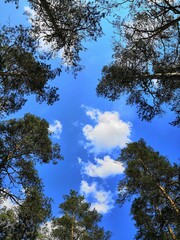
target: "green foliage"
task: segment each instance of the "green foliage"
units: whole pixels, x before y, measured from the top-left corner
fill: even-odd
[[[29,0],[30,7],[34,12],[33,16],[28,12],[25,13],[31,18],[31,28],[25,28],[21,26],[10,27],[2,26],[0,33],[0,83],[1,87],[0,92],[0,115],[9,114],[13,113],[19,110],[25,103],[29,94],[35,94],[38,102],[46,101],[48,104],[52,104],[59,99],[56,87],[50,87],[47,80],[53,80],[56,76],[60,74],[62,66],[54,70],[51,69],[51,65],[45,63],[61,50],[64,63],[68,69],[73,69],[75,73],[83,68],[79,64],[80,59],[79,52],[86,50],[82,43],[89,40],[95,40],[103,34],[101,24],[101,20],[109,11],[110,7],[102,7],[102,1],[95,2],[87,1],[66,0],[62,1],[45,1]],[[48,51],[41,49],[41,42],[49,46]],[[19,0],[5,0],[5,2],[14,2],[18,6]]]
[[[13,239],[36,239],[40,225],[41,224],[45,222],[50,216],[51,212],[51,209],[50,200],[43,195],[42,193],[40,194],[39,190],[36,188],[34,188],[29,191],[29,189],[25,200],[22,205],[18,210],[18,220],[14,230],[13,237]]]
[[[42,188],[39,186],[31,188],[31,190],[25,191],[26,198],[20,205],[12,207],[11,209],[1,208],[0,211],[0,239],[3,240],[34,240],[38,236],[38,232],[41,224],[45,222],[50,217],[51,213],[50,199],[46,198],[42,192]]]
[[[5,207],[1,208],[0,209],[0,239],[3,240],[9,240],[13,239],[11,237],[11,232],[12,228],[16,222],[16,218],[15,213],[13,210],[14,209],[8,209]]]
[[[72,0],[55,1],[39,0],[41,1],[33,0],[29,0],[29,3],[32,10],[36,13],[32,16],[27,12],[27,14],[31,19],[31,33],[37,40],[41,38],[45,43],[52,47],[50,51],[52,55],[61,49],[63,49],[63,57],[64,61],[70,68],[74,68],[76,71],[81,69],[78,63],[80,60],[79,52],[87,49],[83,46],[83,42],[90,40],[95,40],[103,34],[101,24],[101,19],[108,13],[108,9],[102,7],[102,3],[105,1],[90,1],[78,0],[80,1]],[[19,1],[13,0],[6,0],[6,2],[14,2],[18,5]]]
[[[127,104],[136,105],[138,110],[139,117],[143,120],[151,121],[157,115],[162,115],[164,112],[164,106],[167,105],[171,111],[175,112],[176,118],[172,123],[174,125],[179,125],[180,119],[179,105],[180,73],[180,62],[179,49],[180,45],[179,32],[180,12],[179,7],[176,1],[142,1],[126,1],[126,5],[129,9],[127,16],[122,20],[118,15],[113,24],[119,34],[119,39],[114,42],[114,62],[108,66],[105,66],[102,71],[102,78],[97,87],[97,94],[106,97],[113,101],[119,98],[124,94],[128,94]],[[119,3],[119,5],[123,7],[123,3]]]
[[[111,234],[109,231],[105,232],[103,228],[99,227],[98,224],[101,220],[101,215],[94,209],[95,210],[90,210],[90,204],[86,202],[83,196],[78,195],[75,191],[71,190],[69,195],[65,195],[64,198],[64,202],[60,204],[60,208],[63,214],[63,216],[59,218],[55,218],[53,221],[53,226],[52,237],[64,240],[66,239],[69,240],[77,239],[82,240],[106,240],[110,239]]]
[[[37,49],[38,45],[35,39],[30,36],[29,29],[25,28],[21,26],[11,27],[3,26],[0,31],[0,86],[1,84],[0,93],[0,115],[8,114],[13,113],[20,109],[26,101],[26,96],[30,94],[35,94],[38,102],[46,101],[48,104],[52,104],[59,99],[58,98],[57,90],[55,87],[51,87],[47,85],[48,80],[53,80],[60,73],[60,69],[51,70],[51,65],[46,64],[43,62],[48,56],[42,53],[39,53]]]
[[[0,134],[1,138],[0,143],[1,148],[0,151],[0,166],[1,180],[0,185],[3,195],[11,197],[15,200],[14,195],[15,193],[12,194],[10,190],[12,186],[20,188],[20,184],[24,188],[32,186],[36,186],[39,182],[38,174],[34,168],[34,164],[38,163],[48,163],[52,161],[57,164],[57,160],[61,160],[60,149],[59,145],[52,143],[48,129],[49,125],[45,120],[30,114],[26,114],[23,119],[12,119],[0,122]]]
[[[122,150],[121,154],[118,160],[123,162],[125,166],[125,177],[120,181],[118,186],[119,196],[117,202],[122,206],[126,200],[128,200],[133,197],[133,201],[131,209],[131,213],[136,223],[138,230],[136,237],[136,239],[174,239],[178,239],[178,222],[180,218],[179,209],[179,198],[178,194],[179,188],[179,167],[176,165],[171,165],[167,158],[162,156],[157,152],[154,151],[151,147],[147,146],[143,139],[137,142],[128,144],[128,146]]]
[[[43,1],[29,0],[30,4],[32,8],[36,13],[35,19],[32,19],[32,33],[38,35],[47,30],[48,34],[44,35],[44,40],[52,45],[54,50],[58,50],[64,48],[64,55],[65,61],[69,62],[71,65],[76,67],[78,61],[80,60],[79,55],[79,51],[86,49],[82,46],[82,41],[90,39],[96,40],[98,36],[102,36],[102,29],[100,23],[103,14],[98,11],[98,6],[97,6],[91,2],[77,1],[73,0],[55,1],[51,3],[48,1]],[[45,23],[43,25],[39,23]]]

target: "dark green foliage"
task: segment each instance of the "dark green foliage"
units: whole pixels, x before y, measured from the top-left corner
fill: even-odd
[[[40,38],[44,40],[45,44],[48,43],[51,47],[51,53],[53,54],[63,48],[63,54],[64,62],[78,70],[82,67],[77,65],[80,59],[79,52],[87,49],[83,46],[83,42],[89,40],[95,40],[102,35],[101,20],[105,15],[108,12],[106,8],[103,9],[102,6],[103,1],[95,1],[95,2],[80,0],[81,1],[71,0],[55,1],[39,0],[41,1],[33,0],[29,0],[30,7],[35,11],[35,15],[31,19],[32,24],[31,29],[31,33],[36,39]],[[18,3],[20,1],[11,0],[7,0],[10,2],[14,2]]]
[[[0,239],[5,240],[35,240],[38,234],[39,230],[41,224],[48,220],[51,215],[51,200],[44,196],[43,191],[43,186],[41,180],[39,179],[37,171],[34,166],[33,162],[23,162],[23,167],[19,171],[19,182],[11,182],[15,187],[17,183],[21,184],[21,189],[23,186],[23,191],[21,191],[21,202],[17,197],[11,193],[2,195],[0,200],[2,201],[7,198],[13,200],[15,200],[16,204],[12,205],[11,209],[1,208],[0,211]],[[9,178],[14,181],[18,179],[12,174]],[[6,190],[1,193],[4,193],[8,189],[4,189]]]
[[[39,102],[45,101],[50,105],[59,99],[57,92],[57,88],[51,87],[47,84],[48,80],[53,80],[56,76],[60,74],[61,68],[51,70],[51,66],[45,63],[46,61],[53,57],[60,49],[62,52],[62,58],[68,69],[73,68],[75,73],[82,68],[78,63],[80,60],[79,52],[87,49],[83,46],[83,42],[90,40],[95,40],[102,35],[101,20],[108,12],[108,8],[102,7],[102,2],[78,1],[74,0],[54,1],[49,1],[45,0],[41,1],[33,0],[29,0],[30,7],[35,13],[32,17],[27,11],[27,15],[31,18],[31,29],[25,29],[21,26],[11,27],[7,27],[3,26],[0,32],[0,83],[1,87],[0,92],[0,115],[13,113],[20,109],[26,103],[26,95],[35,94]],[[42,48],[40,53],[40,42],[49,46],[48,51],[44,51]],[[18,6],[19,0],[5,0],[5,2],[13,2]]]
[[[51,213],[50,199],[47,198],[43,195],[41,185],[35,187],[31,187],[28,191],[25,191],[24,195],[26,196],[25,200],[19,206],[15,206],[10,209],[2,208],[0,210],[0,240],[35,240],[38,234],[39,229],[41,224],[45,222],[50,217]]]
[[[13,210],[14,209],[6,209],[6,207],[2,207],[4,208],[0,208],[0,239],[3,240],[11,240],[10,236],[11,236],[12,231],[11,231],[16,222],[16,218],[15,213]]]
[[[26,198],[21,207],[19,207],[18,212],[18,220],[14,229],[13,236],[12,234],[12,239],[17,239],[31,240],[36,239],[40,225],[41,224],[45,222],[50,216],[51,212],[50,200],[47,198],[43,196],[45,195],[39,193],[38,189],[34,188],[29,192],[29,190]]]
[[[108,66],[104,67],[102,71],[102,78],[97,87],[97,93],[113,101],[119,98],[124,94],[128,94],[127,104],[136,105],[138,109],[138,115],[143,120],[151,121],[157,115],[163,115],[165,104],[176,114],[176,118],[172,125],[179,125],[179,121],[180,111],[179,107],[180,101],[179,97],[180,93],[180,57],[179,53],[180,43],[179,28],[180,16],[180,8],[176,1],[168,2],[170,1],[142,1],[126,1],[127,6],[129,6],[129,12],[126,18],[122,20],[118,15],[113,24],[119,34],[119,42],[117,39],[114,44],[114,62]]]
[[[118,190],[119,192],[119,197],[117,202],[122,206],[125,201],[133,197],[133,201],[131,209],[131,213],[136,223],[138,230],[136,237],[136,239],[159,239],[157,240],[166,239],[178,239],[178,223],[180,219],[179,208],[179,196],[178,194],[180,189],[179,182],[179,168],[176,164],[172,166],[168,160],[150,147],[142,140],[137,142],[128,144],[127,148],[123,149],[118,160],[123,162],[125,166],[125,178],[119,182]],[[174,235],[177,238],[173,238]]]
[[[54,228],[52,232],[52,236],[55,238],[65,240],[73,240],[77,239],[82,240],[106,240],[110,239],[111,234],[108,230],[106,233],[103,228],[99,227],[98,224],[101,220],[101,215],[94,209],[95,210],[90,210],[90,204],[86,202],[83,196],[78,195],[75,191],[71,190],[69,195],[65,195],[64,198],[64,202],[59,206],[63,214],[63,216],[59,218],[55,218],[53,222],[53,226]]]
[[[9,27],[3,26],[0,31],[0,86],[1,84],[0,93],[0,115],[9,114],[15,112],[20,109],[26,101],[26,96],[30,94],[35,94],[38,102],[46,101],[48,104],[52,104],[59,99],[58,98],[57,90],[55,87],[51,87],[47,85],[48,80],[53,80],[60,73],[60,69],[51,70],[51,66],[46,64],[43,62],[48,56],[45,54],[40,54],[37,49],[38,46],[36,41],[30,36],[29,29],[24,28],[20,25],[15,27]]]
[[[63,157],[60,154],[60,146],[51,142],[49,133],[48,129],[49,125],[45,120],[30,114],[26,114],[23,119],[13,119],[0,122],[0,132],[1,136],[0,145],[0,166],[1,180],[0,185],[3,195],[13,197],[13,200],[15,200],[13,196],[19,194],[11,194],[11,190],[10,190],[12,186],[20,188],[19,183],[23,188],[30,187],[32,185],[34,186],[39,182],[37,173],[35,174],[34,166],[37,162],[42,163],[48,163],[51,161],[55,162]]]

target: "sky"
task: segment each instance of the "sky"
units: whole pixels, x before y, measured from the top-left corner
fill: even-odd
[[[59,216],[59,211],[58,206],[63,200],[63,194],[69,194],[71,188],[85,196],[86,200],[92,204],[92,208],[96,208],[99,213],[103,214],[103,218],[101,224],[105,229],[112,232],[112,240],[131,240],[135,234],[136,230],[130,212],[131,202],[126,202],[121,209],[115,202],[117,198],[117,189],[118,181],[123,178],[123,165],[115,161],[126,144],[132,142],[137,141],[142,137],[152,147],[163,155],[168,157],[172,163],[178,161],[179,144],[178,140],[179,136],[178,128],[173,127],[169,124],[173,119],[173,114],[167,111],[167,114],[162,117],[157,117],[150,123],[139,120],[136,111],[136,107],[131,107],[126,105],[126,96],[112,103],[108,100],[101,97],[97,97],[96,91],[96,87],[101,76],[102,67],[112,61],[112,53],[113,43],[112,39],[113,31],[112,26],[106,20],[102,23],[105,35],[100,39],[96,42],[86,42],[87,51],[80,54],[84,68],[75,78],[71,73],[64,72],[53,81],[53,85],[59,87],[60,100],[52,106],[45,104],[38,104],[33,96],[30,97],[24,107],[18,112],[9,117],[23,117],[25,113],[29,112],[47,120],[50,125],[49,129],[53,132],[52,141],[61,144],[61,150],[64,160],[57,165],[49,164],[37,166],[39,174],[43,181],[44,187],[45,195],[53,199],[53,203],[52,207],[54,216]],[[24,0],[17,11],[13,4],[3,4],[4,0],[0,0],[0,5],[1,13],[0,17],[1,23],[9,23],[12,25],[20,22],[27,25],[27,18],[22,14],[27,4]],[[58,65],[61,59],[57,58],[52,61],[54,65]]]

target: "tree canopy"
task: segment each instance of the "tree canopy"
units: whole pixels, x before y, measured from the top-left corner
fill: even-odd
[[[98,224],[101,220],[101,216],[95,209],[91,210],[90,208],[90,204],[86,202],[83,196],[79,195],[76,191],[72,190],[71,190],[69,195],[65,195],[64,198],[64,202],[60,204],[60,208],[63,215],[63,216],[59,218],[55,218],[53,221],[53,227],[52,236],[55,238],[65,240],[77,240],[75,239],[82,240],[106,240],[110,239],[111,234],[109,231],[105,232],[103,228],[98,226]]]
[[[179,53],[180,45],[179,27],[180,17],[180,9],[178,1],[158,1],[154,0],[150,1],[127,1],[123,4],[119,3],[121,10],[125,7],[125,12],[129,8],[127,16],[124,18],[117,16],[113,23],[117,33],[119,34],[119,38],[114,43],[114,60],[109,66],[105,66],[102,71],[102,78],[97,87],[97,91],[98,95],[103,96],[114,101],[124,94],[128,94],[127,104],[133,105],[137,105],[139,117],[144,120],[151,121],[155,115],[161,115],[164,111],[164,106],[167,105],[176,115],[176,119],[171,123],[174,125],[179,125],[180,121],[179,117],[180,113],[179,109],[180,67],[180,57]]]
[[[156,152],[141,139],[137,142],[128,144],[126,148],[123,149],[118,160],[124,163],[125,169],[125,175],[124,179],[120,180],[118,187],[119,197],[117,201],[121,206],[126,200],[133,199],[132,202],[131,213],[136,222],[136,226],[138,230],[136,237],[136,239],[158,239],[156,240],[165,239],[179,239],[179,231],[178,226],[180,218],[179,186],[179,167],[175,164],[171,165],[167,158],[160,155],[159,152]]]
[[[127,104],[137,105],[139,117],[150,122],[157,115],[161,115],[164,111],[164,106],[168,105],[170,110],[175,112],[176,118],[171,124],[180,125],[179,91],[180,87],[180,30],[179,26],[180,18],[180,7],[178,1],[139,0],[112,1],[112,5],[109,1],[61,0],[28,0],[30,10],[25,13],[29,16],[30,27],[16,26],[2,26],[0,30],[0,117],[7,116],[21,109],[30,94],[34,94],[38,102],[46,101],[48,104],[52,104],[59,99],[56,87],[52,87],[48,82],[59,76],[64,65],[77,71],[81,69],[80,63],[80,52],[86,50],[85,42],[89,40],[95,40],[103,35],[101,20],[108,14],[113,6],[129,8],[129,12],[125,18],[117,16],[113,23],[120,37],[114,43],[114,61],[102,69],[102,78],[97,87],[97,93],[114,101],[124,94],[128,94]],[[51,200],[44,195],[42,182],[38,175],[36,164],[55,163],[62,158],[59,145],[52,142],[47,121],[31,114],[27,114],[21,119],[8,119],[0,121],[0,201],[4,199],[10,199],[17,205],[11,209],[0,208],[0,240],[23,240],[48,239],[49,236],[41,234],[41,226],[51,217]],[[119,196],[117,201],[120,206],[127,200],[132,199],[131,213],[138,229],[136,239],[150,240],[154,239],[161,240],[176,239],[180,238],[178,223],[180,219],[179,208],[179,166],[170,164],[167,158],[162,156],[146,144],[143,139],[135,143],[130,143],[122,151],[118,160],[123,162],[125,167],[125,175],[118,185]],[[102,216],[86,202],[84,196],[79,195],[76,191],[71,190],[69,195],[64,195],[64,202],[60,204],[61,216],[50,221],[52,228],[50,235],[51,239],[74,240],[108,240],[111,236],[110,232],[99,226]],[[62,65],[54,69],[48,61],[57,53],[61,53]],[[4,0],[4,2],[13,2],[18,6],[19,0]],[[44,50],[41,44],[48,45],[49,51]]]
[[[15,205],[11,208],[4,207],[0,208],[0,239],[3,240],[32,240],[37,239],[38,234],[40,226],[50,218],[51,214],[51,210],[50,199],[44,196],[41,185],[37,185],[31,188],[31,190],[25,193],[26,196],[24,201],[19,205]]]
[[[61,50],[61,56],[63,63],[68,68],[74,69],[75,73],[82,68],[79,64],[80,58],[79,51],[85,51],[84,42],[90,40],[95,40],[103,34],[101,24],[101,20],[108,12],[108,8],[103,8],[100,1],[98,2],[69,0],[59,1],[49,1],[45,0],[41,1],[33,0],[29,0],[30,12],[26,11],[31,23],[29,28],[26,28],[21,25],[13,27],[2,26],[0,33],[0,82],[1,86],[0,93],[0,115],[13,113],[20,109],[26,101],[26,95],[35,94],[39,102],[45,101],[49,104],[52,104],[59,99],[56,87],[50,87],[47,80],[53,80],[56,76],[60,75],[62,68],[59,63],[59,68],[52,69],[51,65],[45,62],[50,59]],[[5,0],[5,2],[14,2],[18,6],[19,0]],[[48,51],[43,49],[42,46],[49,45]]]
[[[58,51],[62,49],[62,56],[64,63],[73,68],[77,70],[82,69],[78,64],[80,60],[79,52],[87,49],[83,46],[83,42],[90,40],[97,40],[98,37],[102,36],[103,33],[101,25],[101,20],[108,12],[108,8],[103,8],[101,4],[105,1],[64,0],[62,1],[46,0],[28,0],[30,6],[33,11],[33,14],[27,11],[27,13],[31,20],[31,35],[35,37],[37,41],[43,40],[44,44],[48,44],[50,47],[49,51],[53,54]],[[15,2],[18,6],[19,0],[5,0],[5,2]]]
[[[17,189],[19,190],[22,186],[24,190],[32,185],[35,186],[39,181],[38,175],[33,166],[37,163],[49,163],[51,160],[55,163],[62,158],[59,145],[53,144],[50,138],[50,134],[48,129],[49,125],[45,120],[30,114],[26,114],[23,119],[12,119],[0,122],[0,133],[1,137],[0,144],[0,174],[1,172],[0,188],[2,195],[6,197],[9,196],[14,200],[18,202],[20,195],[17,194]],[[14,192],[10,189],[14,186]]]
[[[57,88],[48,85],[48,80],[52,80],[61,73],[59,68],[52,70],[50,64],[47,64],[43,61],[47,58],[46,54],[40,53],[37,48],[38,46],[36,41],[29,33],[29,29],[25,28],[20,25],[13,27],[3,26],[0,31],[0,86],[1,84],[0,93],[0,115],[3,116],[3,115],[13,113],[21,109],[26,101],[27,95],[31,94],[35,94],[38,102],[46,101],[48,104],[52,104],[59,99],[57,92]]]

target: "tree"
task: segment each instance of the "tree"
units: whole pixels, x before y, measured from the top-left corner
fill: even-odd
[[[25,200],[22,205],[18,208],[18,215],[17,219],[18,219],[13,231],[12,238],[14,240],[24,239],[25,240],[33,240],[37,238],[39,230],[41,224],[46,222],[49,218],[51,215],[51,208],[50,199],[44,196],[44,195],[40,190],[35,187],[30,190],[27,195]]]
[[[124,6],[129,9],[127,16],[122,20],[118,15],[113,24],[119,34],[120,38],[114,42],[114,61],[109,66],[105,66],[102,71],[102,78],[97,87],[97,94],[105,97],[113,101],[117,99],[123,94],[128,94],[127,104],[133,105],[137,105],[139,117],[143,120],[151,121],[155,115],[161,115],[164,111],[163,107],[166,105],[176,114],[176,119],[171,123],[174,125],[180,125],[179,97],[180,79],[180,57],[179,53],[180,45],[179,24],[180,20],[180,9],[177,1],[161,1],[155,0],[147,1],[143,0],[139,1],[131,1],[127,0]],[[119,3],[120,6],[124,4]]]
[[[35,94],[39,102],[45,101],[49,104],[52,104],[59,99],[57,92],[57,88],[51,87],[47,84],[48,80],[53,80],[62,71],[62,66],[53,70],[50,64],[46,64],[46,61],[51,59],[60,50],[61,50],[65,65],[69,68],[74,69],[74,73],[82,68],[78,63],[80,60],[79,52],[86,49],[83,45],[84,41],[95,40],[103,34],[101,24],[101,20],[108,12],[108,8],[102,7],[102,1],[96,2],[75,0],[51,1],[44,0],[40,1],[34,0],[29,0],[30,7],[34,14],[32,15],[28,12],[31,22],[31,28],[25,28],[21,26],[11,27],[3,26],[0,32],[0,83],[1,87],[0,92],[0,115],[13,113],[20,109],[26,103],[26,95]],[[42,43],[49,46],[48,52],[40,48]],[[14,2],[18,6],[19,0],[5,0],[5,2]]]
[[[129,200],[133,197],[131,212],[136,223],[138,230],[136,237],[136,239],[142,239],[146,240],[157,239],[157,240],[164,239],[179,239],[179,233],[178,224],[180,219],[179,198],[178,194],[179,188],[179,167],[175,164],[171,165],[167,158],[160,155],[159,152],[156,152],[141,139],[137,142],[128,144],[126,148],[123,149],[118,160],[124,163],[125,169],[125,177],[120,181],[118,186],[119,196],[117,202],[122,206],[126,200]]]
[[[0,122],[0,171],[1,175],[0,182],[0,192],[3,197],[9,197],[17,203],[19,203],[19,199],[21,194],[21,186],[24,189],[36,186],[39,182],[39,178],[34,166],[37,163],[48,163],[53,160],[53,163],[57,163],[57,161],[62,159],[60,152],[60,148],[58,144],[53,144],[50,138],[50,134],[48,129],[49,125],[45,120],[30,114],[26,114],[23,119],[12,119],[5,121]],[[12,186],[14,191],[11,190]],[[18,189],[20,192],[18,195]]]
[[[60,209],[62,209],[63,215],[62,217],[54,219],[53,224],[52,236],[55,238],[65,240],[65,239],[70,240],[106,240],[110,239],[111,235],[109,231],[105,232],[104,229],[98,226],[98,222],[100,222],[102,216],[94,209],[95,210],[90,210],[90,204],[86,202],[83,196],[78,195],[78,193],[72,190],[71,190],[69,195],[65,195],[64,198],[64,202],[59,205]]]
[[[48,58],[48,55],[43,53],[38,52],[38,45],[36,41],[30,34],[28,28],[24,28],[20,25],[21,26],[11,27],[3,26],[0,31],[0,97],[0,116],[7,114],[13,113],[20,109],[26,101],[26,95],[35,94],[38,102],[47,101],[48,104],[52,104],[59,99],[57,92],[57,88],[51,87],[47,84],[48,80],[53,80],[56,76],[60,74],[60,69],[51,70],[51,66],[43,62]]]
[[[69,66],[73,67],[78,70],[82,68],[78,64],[80,59],[79,52],[86,49],[83,45],[83,42],[90,40],[95,40],[103,34],[101,24],[101,19],[107,14],[108,10],[102,7],[103,0],[101,1],[67,0],[60,1],[46,0],[29,0],[30,7],[34,12],[33,16],[27,12],[29,14],[31,21],[31,34],[38,40],[43,40],[45,44],[51,45],[51,53],[53,54],[61,49],[63,50],[63,58],[65,63]],[[7,0],[4,2],[14,2],[18,5],[19,0]]]
[[[14,209],[7,209],[6,207],[2,207],[1,209],[0,207],[0,239],[3,240],[10,240],[11,230],[15,223],[16,222],[15,213],[13,210]]]
[[[8,209],[4,207],[0,209],[0,239],[3,240],[33,240],[37,239],[38,234],[40,226],[43,223],[49,218],[51,214],[51,210],[50,199],[44,196],[41,185],[34,187],[29,190],[25,192],[26,197],[24,201],[19,205],[14,205],[12,208]]]

